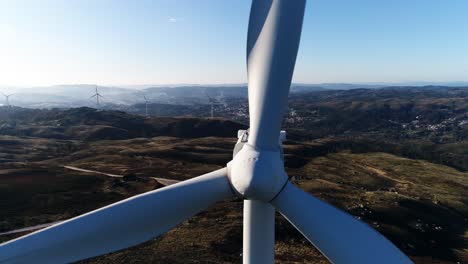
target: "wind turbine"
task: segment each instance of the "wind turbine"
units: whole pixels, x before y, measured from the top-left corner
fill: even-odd
[[[5,98],[6,105],[9,107],[11,107],[9,100],[9,97],[15,94],[6,94],[2,92],[1,93]]]
[[[215,117],[214,116],[214,106],[217,105],[221,105],[225,106],[225,102],[221,103],[219,99],[216,99],[212,97],[207,93],[205,93],[208,98],[208,100],[210,104],[211,110],[210,115],[211,113],[211,118]],[[219,98],[221,98],[225,95],[224,94],[222,91],[221,94]]]
[[[100,98],[104,97],[98,92],[98,87],[96,84],[95,89],[95,94],[90,97],[91,98],[95,97],[96,99],[96,103],[98,109],[100,105]]]
[[[0,245],[0,263],[62,263],[75,261],[130,247],[153,238],[162,234],[214,203],[237,195],[244,199],[244,228],[243,257],[244,263],[274,263],[274,222],[276,209],[290,222],[333,263],[412,263],[401,251],[385,238],[366,224],[303,191],[290,182],[284,168],[279,141],[282,117],[285,110],[299,43],[306,0],[253,0],[250,17],[247,46],[247,59],[249,94],[250,127],[247,142],[225,168],[176,184],[129,198]]]
[[[144,95],[143,95],[145,102],[145,114],[147,118],[148,116],[148,106],[149,102],[146,96]]]
[[[211,97],[207,94],[206,95],[208,98],[211,108],[211,113],[210,111],[211,117],[212,119],[214,116],[214,106],[216,103],[216,101]]]

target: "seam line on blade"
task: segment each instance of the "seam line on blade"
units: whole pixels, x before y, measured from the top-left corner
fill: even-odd
[[[290,183],[289,179],[287,179],[285,183],[284,183],[282,187],[274,197],[269,201],[267,202],[270,203],[278,197],[285,188],[286,187],[288,183]]]

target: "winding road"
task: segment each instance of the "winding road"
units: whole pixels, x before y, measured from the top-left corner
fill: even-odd
[[[65,168],[71,170],[82,172],[92,173],[106,176],[116,178],[123,178],[123,175],[112,174],[108,173],[100,172],[98,171],[85,169],[72,166],[62,166]],[[149,177],[157,181],[163,185],[166,186],[174,184],[179,182],[181,181],[171,179],[154,177]]]
[[[75,171],[91,173],[102,175],[115,178],[123,178],[123,176],[121,175],[119,175],[107,173],[91,170],[89,170],[72,166],[63,166],[63,168],[64,168]]]

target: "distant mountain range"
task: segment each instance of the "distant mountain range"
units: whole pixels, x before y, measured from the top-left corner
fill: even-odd
[[[144,95],[151,103],[180,104],[188,105],[199,104],[208,104],[211,98],[222,104],[225,99],[234,97],[243,98],[247,98],[247,84],[239,84],[200,85],[160,85],[154,86],[150,85],[118,87],[116,86],[97,86],[100,94],[103,96],[100,107],[110,109],[119,106],[131,105],[145,102]],[[0,87],[0,91],[7,93],[14,93],[9,102],[13,105],[31,108],[63,108],[87,106],[88,107],[96,107],[96,101],[90,97],[95,93],[96,85],[84,84],[79,84],[75,85],[63,85],[23,88],[25,87]],[[291,94],[330,90],[373,89],[388,87],[427,86],[429,83],[421,82],[411,82],[409,83],[374,83],[354,84],[340,83],[306,84],[296,83],[291,86]],[[460,87],[464,86],[468,87],[468,82],[443,82],[438,83],[430,83],[433,86],[453,86]],[[0,106],[3,102],[0,98]]]

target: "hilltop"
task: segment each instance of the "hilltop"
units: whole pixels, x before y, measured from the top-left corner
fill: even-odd
[[[246,128],[245,126],[231,121],[220,119],[200,119],[185,117],[154,117],[148,118],[119,111],[99,110],[91,108],[83,107],[82,108],[41,110],[35,109],[16,108],[8,110],[0,111],[0,134],[27,137],[35,137],[55,139],[80,140],[91,141],[117,139],[127,139],[141,137],[169,136],[182,137],[199,137],[212,136],[229,137],[237,134],[237,130]]]

